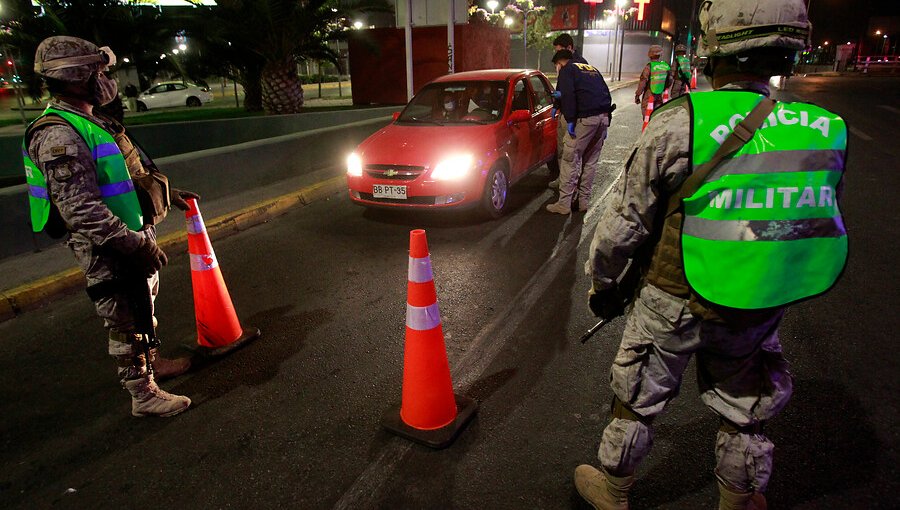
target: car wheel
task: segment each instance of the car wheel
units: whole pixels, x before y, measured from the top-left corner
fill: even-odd
[[[189,107],[197,107],[201,106],[201,102],[199,98],[195,97],[192,96],[187,99],[186,104]]]
[[[145,103],[139,101],[138,103],[137,101],[137,111],[140,112],[144,112],[148,111],[148,109]]]
[[[489,173],[486,181],[482,199],[482,208],[488,217],[496,219],[502,216],[506,209],[508,198],[509,180],[504,170],[496,164]]]

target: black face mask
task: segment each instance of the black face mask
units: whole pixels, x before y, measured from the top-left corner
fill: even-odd
[[[103,72],[96,72],[88,83],[88,88],[91,95],[89,101],[92,104],[96,106],[102,106],[109,103],[114,100],[118,93],[117,84],[115,81],[109,78]]]

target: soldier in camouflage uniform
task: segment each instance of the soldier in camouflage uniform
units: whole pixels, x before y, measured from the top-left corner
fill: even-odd
[[[146,176],[154,166],[128,139],[122,125],[94,109],[116,97],[116,83],[103,74],[116,60],[111,50],[74,37],[56,36],[43,40],[36,50],[35,71],[45,78],[53,99],[42,117],[29,126],[25,136],[26,170],[41,174],[28,176],[33,219],[43,200],[51,202],[47,225],[35,224],[35,229],[68,233],[67,243],[86,277],[89,295],[108,332],[108,351],[117,361],[120,381],[132,396],[132,414],[136,416],[171,416],[188,409],[190,399],[165,392],[158,387],[156,380],[181,374],[189,368],[189,359],[170,360],[160,357],[136,328],[139,311],[135,302],[120,284],[126,271],[138,271],[138,294],[146,297],[146,316],[152,318],[152,327],[156,326],[152,303],[158,291],[158,271],[168,260],[157,245],[154,226],[140,223],[132,229],[111,210],[99,183],[99,158],[88,146],[89,141],[70,120],[87,121],[82,125],[104,130],[115,139],[114,147],[107,147],[111,157],[124,159],[125,183],[135,189],[130,177]],[[186,209],[184,198],[197,195],[172,189],[171,203]],[[146,290],[141,288],[142,278],[146,278]],[[44,186],[31,185],[42,181]]]
[[[765,509],[764,493],[772,470],[773,443],[763,434],[763,424],[783,409],[792,394],[792,381],[777,332],[784,308],[753,310],[724,309],[703,300],[687,286],[683,268],[670,266],[659,268],[659,260],[681,260],[681,246],[660,229],[668,202],[691,172],[691,119],[686,96],[656,113],[627,160],[623,178],[618,180],[595,231],[586,268],[592,278],[589,304],[595,315],[609,320],[623,313],[623,296],[636,295],[627,316],[621,343],[611,368],[612,420],[604,431],[598,453],[600,470],[588,465],[577,466],[573,479],[578,492],[598,510],[628,510],[628,495],[640,462],[649,454],[653,440],[652,421],[679,392],[682,376],[692,355],[696,353],[701,400],[722,419],[714,448],[721,509]],[[714,0],[701,7],[701,26],[705,33],[749,28],[749,24],[796,27],[791,35],[767,33],[757,39],[700,48],[709,57],[713,88],[753,91],[768,95],[768,76],[783,74],[792,53],[806,45],[807,16],[803,0]],[[645,275],[637,291],[616,288],[629,260],[643,267]],[[654,267],[681,283],[663,290],[653,275]],[[744,12],[755,13],[752,21],[742,16]],[[780,53],[752,53],[773,50]]]
[[[670,101],[682,95],[690,92],[690,83],[691,79],[690,62],[686,56],[687,48],[684,44],[678,44],[674,49],[676,57],[671,70],[672,80]]]

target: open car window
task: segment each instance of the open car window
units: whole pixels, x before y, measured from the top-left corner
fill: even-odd
[[[436,124],[492,123],[502,119],[507,92],[506,81],[466,81],[458,82],[432,83],[420,90],[403,111],[398,119],[399,122]]]

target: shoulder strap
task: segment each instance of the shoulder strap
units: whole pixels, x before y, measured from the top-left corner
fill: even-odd
[[[754,135],[757,129],[761,126],[768,115],[773,111],[776,101],[766,97],[749,113],[745,119],[735,126],[732,132],[715,153],[711,159],[696,169],[685,181],[677,194],[672,196],[669,201],[666,216],[672,215],[680,206],[683,199],[692,196],[703,183],[711,171],[724,159],[741,149]]]

